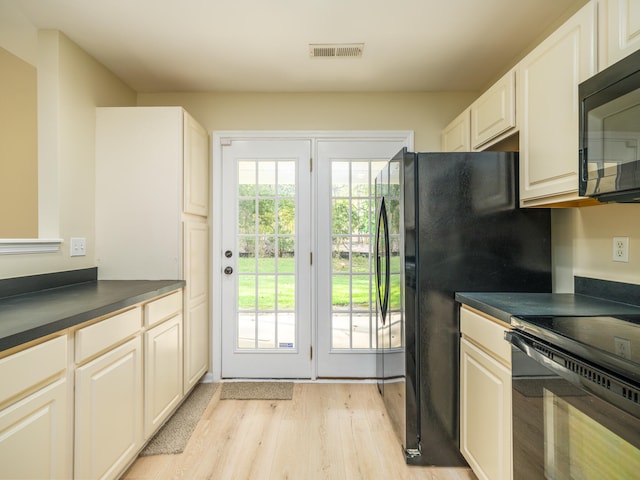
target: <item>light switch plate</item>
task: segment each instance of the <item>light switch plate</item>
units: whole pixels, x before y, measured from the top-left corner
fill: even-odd
[[[72,237],[70,240],[70,256],[86,256],[86,239],[84,238]]]

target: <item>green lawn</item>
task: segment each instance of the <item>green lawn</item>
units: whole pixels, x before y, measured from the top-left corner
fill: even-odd
[[[258,309],[274,309],[276,305],[276,277],[275,273],[276,264],[274,259],[258,259],[257,265],[254,258],[240,258],[238,266],[239,270],[239,305],[240,309],[254,309],[256,300],[254,296],[256,277],[253,273],[260,273],[258,280]],[[361,274],[349,275],[348,261],[333,261],[334,270],[332,292],[333,306],[338,307],[347,307],[351,304],[350,293],[350,282],[353,309],[370,309],[370,279],[369,274]],[[295,308],[295,286],[293,282],[293,275],[280,275],[278,281],[278,310],[291,310]],[[391,282],[397,286],[391,288],[391,308],[399,308],[400,298],[400,292],[398,287],[399,275],[394,275]],[[278,259],[278,269],[280,273],[294,273],[295,262],[293,258]],[[367,258],[353,256],[353,272],[366,272],[368,263]],[[394,258],[392,262],[392,268],[398,268],[400,259]],[[371,287],[375,288],[374,277]],[[371,296],[371,300],[375,303],[375,297]]]

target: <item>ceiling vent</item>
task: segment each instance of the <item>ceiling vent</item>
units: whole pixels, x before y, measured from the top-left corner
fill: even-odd
[[[361,58],[363,53],[364,43],[359,43],[355,44],[309,44],[309,53],[311,58]]]

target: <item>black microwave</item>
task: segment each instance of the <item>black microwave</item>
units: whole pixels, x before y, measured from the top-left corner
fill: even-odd
[[[579,85],[580,112],[579,117],[580,132],[579,145],[579,192],[581,196],[593,197],[603,202],[640,203],[640,50],[612,65]]]

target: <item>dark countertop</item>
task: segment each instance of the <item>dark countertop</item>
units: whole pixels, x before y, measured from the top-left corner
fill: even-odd
[[[5,350],[58,331],[75,326],[92,319],[153,298],[183,287],[186,282],[182,280],[101,280],[81,283],[17,295],[0,298],[0,352]]]
[[[640,307],[629,304],[607,300],[580,294],[524,293],[489,293],[459,292],[454,296],[457,302],[467,305],[510,324],[511,316],[524,315],[589,316],[594,315],[619,315],[640,314]]]

